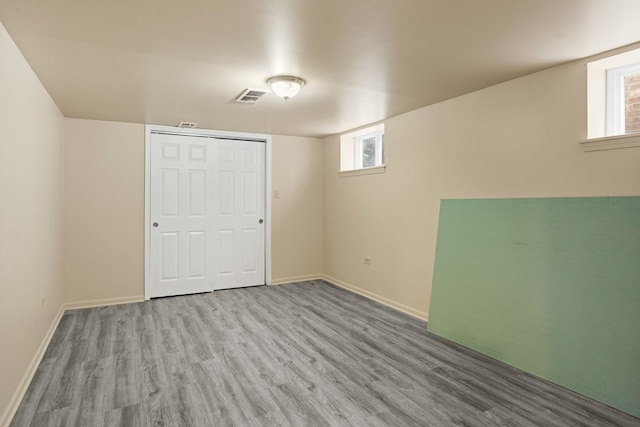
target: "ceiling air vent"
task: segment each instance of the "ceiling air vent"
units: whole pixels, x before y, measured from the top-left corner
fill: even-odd
[[[196,128],[198,124],[199,123],[191,122],[184,122],[184,121],[179,123],[178,127],[183,128]]]
[[[235,100],[237,102],[249,104],[253,104],[257,102],[260,98],[268,92],[264,90],[258,89],[254,89],[248,88],[241,93]]]

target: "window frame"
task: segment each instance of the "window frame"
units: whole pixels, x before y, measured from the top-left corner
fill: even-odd
[[[386,170],[385,162],[387,161],[384,148],[385,144],[385,122],[380,122],[344,133],[340,135],[340,157],[338,173],[339,177],[355,176],[382,173]],[[379,165],[375,166],[362,167],[362,141],[373,136],[377,136],[378,149],[375,154],[380,157],[376,160]],[[358,145],[355,140],[359,141]],[[360,150],[360,155],[357,154]]]
[[[621,66],[616,68],[611,68],[606,70],[606,117],[605,121],[606,131],[606,136],[627,135],[631,135],[626,133],[626,111],[625,104],[626,100],[625,91],[625,77],[640,73],[640,62]]]
[[[619,134],[615,135],[608,131],[607,126],[607,71],[625,67],[640,63],[640,48],[632,46],[632,48],[617,50],[621,53],[599,55],[596,59],[585,63],[587,71],[587,119],[586,138],[579,141],[584,152],[590,152],[623,149],[640,147],[640,133]]]

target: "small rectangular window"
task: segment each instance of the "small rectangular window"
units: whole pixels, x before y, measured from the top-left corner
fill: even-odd
[[[621,135],[640,132],[640,63],[637,63],[607,70],[607,104],[606,123],[607,135]]]
[[[355,157],[356,161],[355,168],[362,168],[380,166],[383,164],[383,135],[382,131],[377,131],[377,132],[370,134],[359,136],[355,138]]]
[[[587,63],[588,127],[588,139],[595,139],[624,136],[640,137],[640,49],[636,49]]]
[[[385,165],[384,146],[384,124],[380,124],[372,127],[345,134],[341,136],[341,144],[340,171],[348,171],[378,167]]]

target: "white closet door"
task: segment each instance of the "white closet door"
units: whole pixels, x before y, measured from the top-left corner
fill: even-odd
[[[214,289],[222,289],[260,285],[265,283],[265,143],[242,141],[226,141],[218,140],[215,146],[215,168],[214,181],[215,193],[213,209],[213,222],[215,226],[214,263]]]
[[[226,140],[194,136],[152,134],[150,141],[150,224],[147,224],[150,241],[149,281],[146,298],[205,292],[214,290],[265,284],[265,144],[260,142]]]
[[[211,279],[212,227],[209,219],[212,212],[213,146],[204,138],[158,134],[152,134],[151,139],[151,172],[150,223],[151,255],[150,264],[151,272],[148,298],[172,295],[177,295],[212,291]]]

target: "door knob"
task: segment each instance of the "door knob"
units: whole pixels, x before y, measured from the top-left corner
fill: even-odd
[[[152,224],[154,228],[157,228],[159,224],[156,222],[155,222]]]
[[[261,219],[259,220],[259,224],[261,224],[265,221],[262,219]]]

